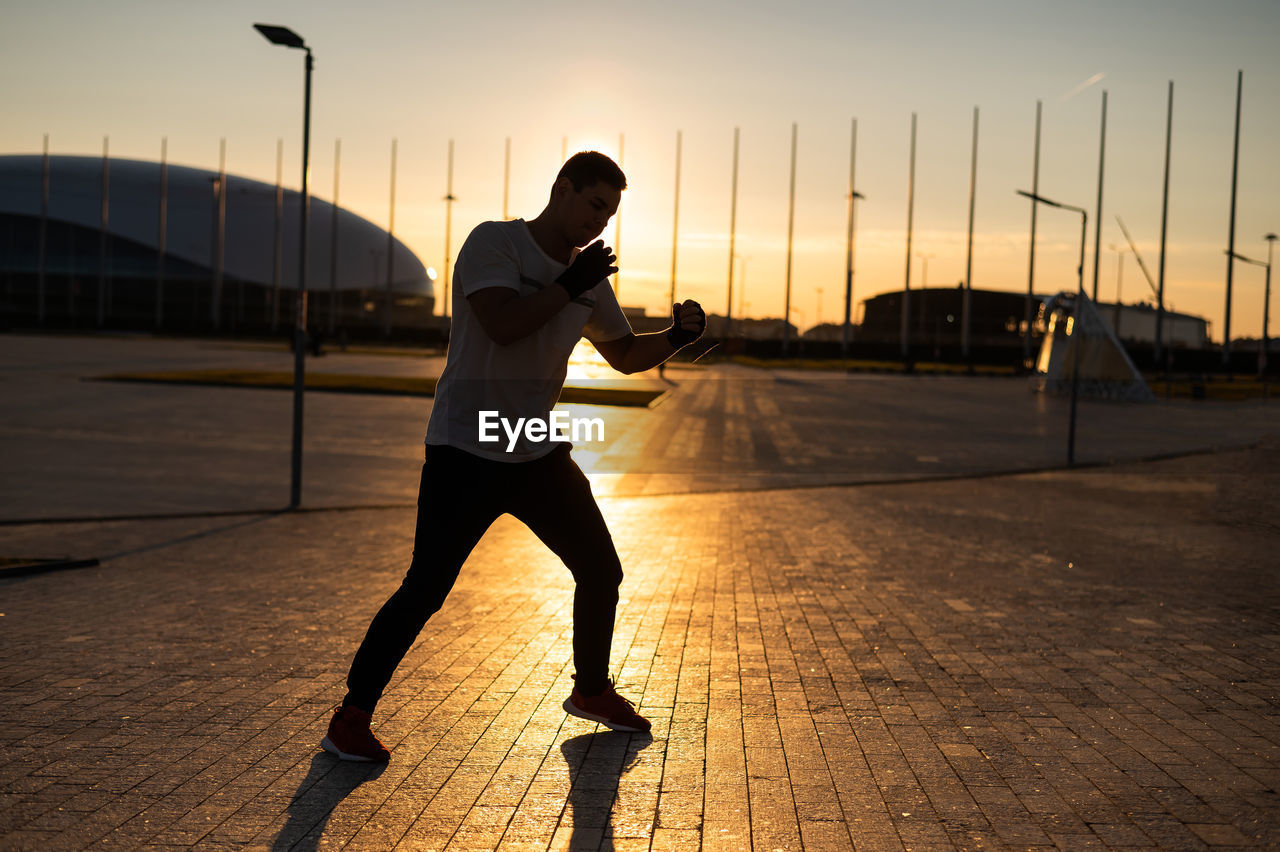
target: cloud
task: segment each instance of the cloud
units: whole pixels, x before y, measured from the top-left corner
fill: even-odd
[[[1093,75],[1064,94],[1059,98],[1059,102],[1065,102],[1069,100],[1082,92],[1086,89],[1105,78],[1105,73],[1100,72]]]

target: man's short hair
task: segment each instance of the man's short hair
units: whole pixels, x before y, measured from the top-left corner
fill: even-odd
[[[625,175],[618,165],[606,155],[596,151],[583,151],[572,156],[562,166],[557,176],[557,182],[562,178],[568,178],[575,192],[580,192],[585,188],[603,182],[620,191],[626,190],[627,186]]]

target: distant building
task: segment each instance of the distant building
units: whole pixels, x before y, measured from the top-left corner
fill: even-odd
[[[101,157],[50,156],[47,206],[43,214],[43,156],[0,156],[0,311],[6,324],[36,324],[39,314],[41,268],[45,321],[54,326],[161,328],[204,331],[271,328],[273,312],[281,329],[292,326],[300,250],[300,193],[284,189],[277,219],[277,186],[228,173],[223,189],[217,172],[169,164],[162,200],[160,163],[120,159],[110,159],[105,176]],[[409,248],[376,225],[350,211],[313,197],[309,204],[308,285],[312,323],[327,325],[332,286],[338,328],[381,328],[389,299],[396,328],[434,326],[434,275]],[[391,284],[388,288],[388,249],[392,251]]]
[[[637,306],[623,306],[622,310],[635,333],[649,333],[663,330],[672,325],[670,315],[651,316],[646,314],[645,308]]]
[[[963,309],[963,287],[912,289],[909,294],[908,332],[910,341],[921,348],[930,347],[954,348],[960,346]],[[971,295],[970,344],[975,347],[1020,345],[1026,326],[1026,293],[973,289]],[[864,301],[863,321],[856,336],[859,341],[887,343],[900,340],[903,290],[874,296]],[[1038,322],[1041,304],[1048,296],[1032,295],[1031,316],[1033,345],[1043,334],[1043,324]]]
[[[1096,307],[1099,314],[1120,341],[1126,344],[1154,344],[1157,315],[1156,307],[1147,303],[1128,305],[1097,303]],[[1204,349],[1209,343],[1209,324],[1207,320],[1197,316],[1173,312],[1166,309],[1164,313],[1162,336],[1162,345],[1192,349]]]
[[[844,329],[843,323],[824,323],[807,329],[802,336],[804,340],[838,343],[843,341]],[[858,326],[854,325],[851,329],[852,336],[856,337],[858,330]]]
[[[911,289],[909,297],[909,334],[912,344],[922,348],[954,348],[960,344],[963,303],[963,288]],[[1026,293],[973,289],[971,295],[970,344],[975,347],[1020,345],[1025,329]],[[900,340],[902,290],[865,299],[863,321],[855,338],[861,341],[891,342]],[[1117,337],[1126,344],[1152,344],[1157,310],[1150,304],[1121,305],[1117,312],[1115,304],[1098,303],[1096,307],[1102,319],[1118,330]],[[1208,323],[1204,318],[1165,310],[1163,340],[1166,345],[1177,348],[1200,349],[1208,344]],[[1038,346],[1046,327],[1042,307],[1052,297],[1034,294],[1031,305],[1031,328],[1033,347]]]
[[[782,340],[787,331],[792,340],[798,339],[799,333],[797,328],[779,318],[736,318],[732,320],[733,337],[749,340]],[[724,317],[716,315],[708,315],[708,335],[715,337],[728,337],[728,323]]]

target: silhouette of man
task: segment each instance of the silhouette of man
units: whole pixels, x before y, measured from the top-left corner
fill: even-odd
[[[374,618],[349,670],[347,694],[332,719],[321,747],[345,760],[384,762],[390,754],[369,728],[372,713],[399,664],[428,620],[443,604],[470,552],[496,517],[508,512],[526,524],[567,566],[575,580],[573,619],[574,688],[564,703],[565,712],[623,731],[649,731],[650,725],[630,701],[617,694],[609,677],[609,654],[622,571],[614,545],[586,478],[572,459],[566,441],[534,441],[527,429],[512,440],[488,441],[480,420],[485,412],[509,423],[536,418],[546,423],[562,389],[570,353],[580,338],[587,337],[610,365],[624,374],[649,370],[701,336],[707,323],[702,308],[691,300],[672,306],[673,325],[662,333],[634,334],[607,281],[616,258],[598,237],[616,211],[627,182],[621,169],[603,153],[582,151],[563,163],[545,208],[535,219],[482,223],[473,230],[459,252],[455,269],[450,343],[427,430],[413,556],[403,582]]]

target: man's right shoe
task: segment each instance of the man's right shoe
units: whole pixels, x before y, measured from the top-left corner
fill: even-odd
[[[617,694],[611,683],[603,694],[596,696],[583,696],[575,685],[569,698],[564,701],[563,708],[568,714],[600,723],[616,731],[637,732],[648,732],[651,728],[650,722],[636,712],[634,703]]]
[[[321,746],[324,750],[335,755],[340,759],[348,761],[385,763],[389,761],[389,752],[370,730],[370,714],[355,706],[347,705],[337,709],[329,725],[327,735],[322,741]]]

